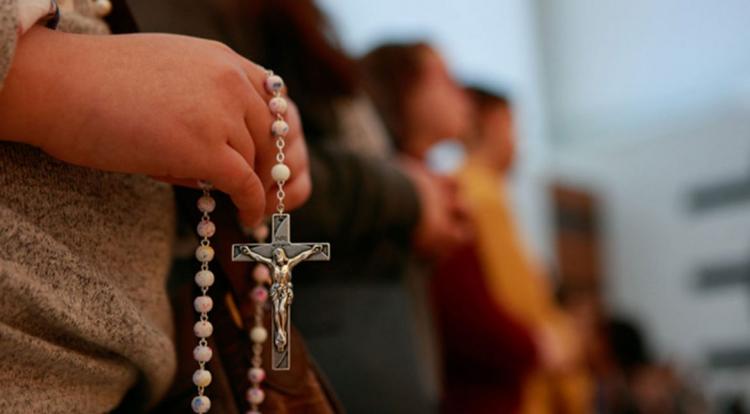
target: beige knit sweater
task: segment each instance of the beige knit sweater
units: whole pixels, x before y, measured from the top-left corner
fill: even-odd
[[[0,136],[0,411],[7,413],[105,413],[118,406],[125,396],[137,405],[151,405],[164,394],[171,383],[175,367],[172,319],[165,284],[170,262],[174,222],[172,194],[168,186],[143,177],[100,172],[64,164],[29,146],[4,142]],[[0,85],[11,63],[17,29],[16,24],[17,0],[0,0]],[[67,0],[61,30],[95,33],[105,32],[107,27],[90,13],[91,0]]]

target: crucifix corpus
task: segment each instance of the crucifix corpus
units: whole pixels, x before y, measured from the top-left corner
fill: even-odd
[[[290,370],[289,350],[291,305],[293,301],[292,269],[302,261],[326,261],[330,259],[330,247],[328,243],[291,243],[290,238],[290,216],[286,214],[273,214],[272,219],[271,243],[260,243],[234,244],[232,248],[232,261],[254,261],[262,263],[269,267],[272,278],[272,283],[270,289],[270,296],[273,306],[272,329],[272,369],[277,370]]]

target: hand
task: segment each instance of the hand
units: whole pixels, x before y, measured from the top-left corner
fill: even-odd
[[[447,254],[459,245],[468,241],[471,236],[471,229],[465,207],[459,198],[456,184],[452,179],[444,176],[439,176],[427,170],[423,164],[411,158],[403,158],[400,163],[403,169],[411,179],[417,190],[421,208],[420,220],[414,232],[413,237],[416,249],[423,254],[430,256],[441,256]]]
[[[194,186],[198,179],[209,181],[218,189],[229,194],[238,208],[243,222],[252,225],[261,219],[264,211],[271,212],[275,206],[276,189],[269,173],[275,162],[276,149],[270,133],[272,117],[266,103],[270,97],[263,86],[266,76],[264,69],[241,57],[221,43],[183,36],[156,34],[101,36],[68,34],[36,27],[20,38],[11,70],[0,93],[0,137],[37,146],[52,156],[69,163],[108,171],[145,174],[177,184]],[[285,116],[291,128],[286,140],[286,162],[294,174],[285,187],[287,207],[292,208],[301,204],[308,196],[311,188],[306,153],[298,114],[293,104]]]
[[[569,369],[579,362],[581,354],[580,344],[576,337],[571,325],[566,318],[558,317],[553,321],[539,326],[535,331],[533,336],[535,340],[541,366],[546,370],[552,372],[563,372]]]

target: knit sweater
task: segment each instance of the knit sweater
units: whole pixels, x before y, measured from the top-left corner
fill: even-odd
[[[142,176],[107,173],[65,164],[28,145],[3,142],[0,136],[0,385],[0,410],[10,413],[99,413],[113,411],[125,398],[134,410],[142,411],[162,397],[172,381],[175,369],[172,315],[166,290],[166,281],[171,259],[174,224],[174,203],[170,187]],[[62,1],[61,30],[91,33],[106,33],[106,24],[93,16],[91,0]],[[9,67],[18,34],[17,0],[0,0],[0,87]]]

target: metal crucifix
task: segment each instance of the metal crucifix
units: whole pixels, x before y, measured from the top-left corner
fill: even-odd
[[[302,261],[326,261],[330,259],[330,247],[328,243],[291,243],[290,238],[290,216],[286,214],[273,214],[272,219],[271,243],[232,244],[232,261],[254,261],[262,263],[269,267],[272,278],[270,296],[273,307],[272,330],[272,370],[290,370],[289,350],[290,328],[290,306],[293,302],[292,269]]]

